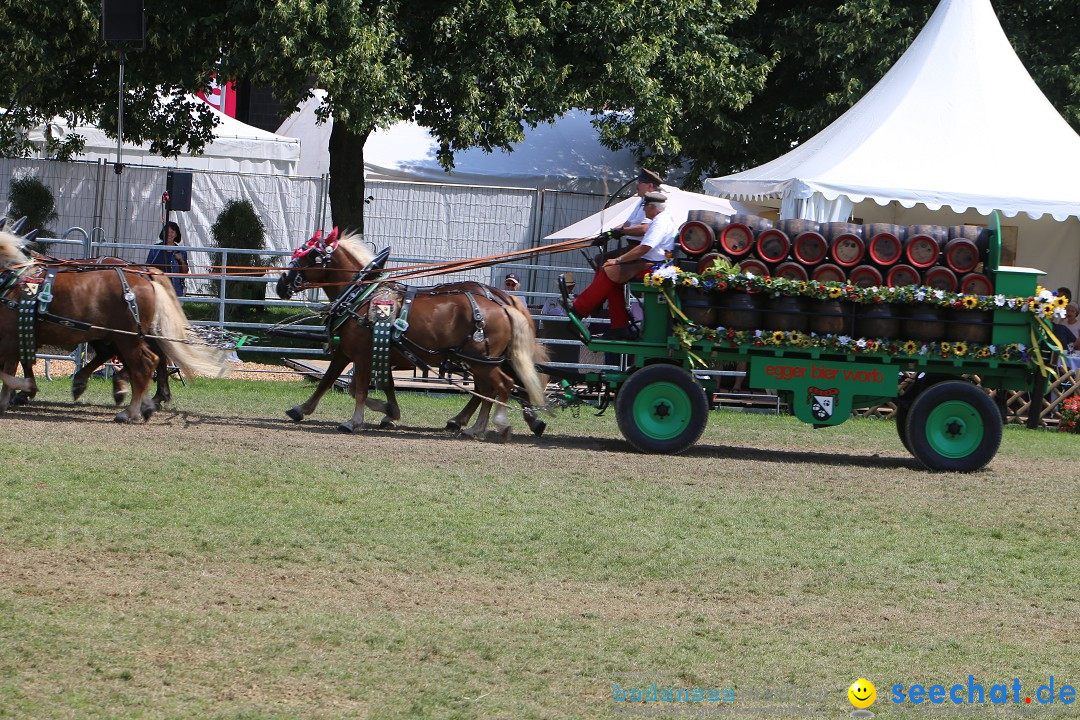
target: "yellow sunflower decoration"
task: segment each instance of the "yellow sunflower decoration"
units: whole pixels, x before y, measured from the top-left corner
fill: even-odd
[[[964,297],[962,301],[964,308],[970,310],[975,309],[978,305],[978,300],[973,296],[969,295]]]

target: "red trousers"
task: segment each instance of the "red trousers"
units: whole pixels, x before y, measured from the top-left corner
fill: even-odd
[[[624,298],[624,289],[625,283],[614,283],[601,268],[595,275],[589,286],[580,294],[576,298],[573,305],[574,312],[582,318],[589,316],[606,302],[608,305],[611,329],[627,328],[629,324],[629,317]],[[647,273],[649,268],[645,268],[637,277],[639,279]]]

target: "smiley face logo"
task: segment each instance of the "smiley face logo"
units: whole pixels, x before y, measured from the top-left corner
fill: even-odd
[[[873,704],[876,698],[876,689],[874,685],[864,678],[860,678],[853,683],[848,689],[848,696],[849,700],[854,707],[861,709],[867,708]]]

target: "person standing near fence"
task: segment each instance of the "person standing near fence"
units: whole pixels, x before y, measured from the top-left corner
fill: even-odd
[[[149,252],[145,264],[153,266],[168,274],[178,297],[184,296],[185,292],[184,278],[178,276],[188,273],[187,251],[179,248],[182,235],[177,222],[168,221],[159,234],[160,242]]]

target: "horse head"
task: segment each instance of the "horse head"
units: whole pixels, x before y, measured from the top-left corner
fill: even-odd
[[[294,251],[285,272],[281,274],[276,285],[276,292],[281,299],[288,299],[301,290],[306,281],[309,269],[325,269],[332,263],[334,253],[338,246],[339,229],[335,227],[324,239],[322,230],[317,230],[311,238]]]

